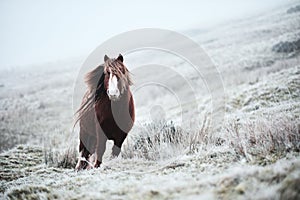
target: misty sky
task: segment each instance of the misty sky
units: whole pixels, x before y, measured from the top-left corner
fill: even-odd
[[[157,0],[145,1],[117,1],[113,0],[97,1],[40,1],[28,0],[24,1],[10,0],[0,0],[0,68],[7,67],[41,63],[51,61],[68,59],[74,57],[85,57],[99,45],[104,41],[113,36],[126,31],[141,28],[162,28],[174,30],[199,29],[204,29],[222,23],[231,19],[237,19],[245,17],[254,16],[259,13],[265,12],[284,4],[285,0],[213,0],[205,1],[201,0],[181,1],[170,0],[162,1]]]

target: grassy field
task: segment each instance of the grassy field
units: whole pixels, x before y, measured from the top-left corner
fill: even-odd
[[[78,127],[72,132],[73,114],[72,104],[73,86],[82,60],[60,61],[40,65],[1,69],[0,76],[0,128],[1,132],[0,161],[0,198],[17,199],[177,199],[300,199],[300,193],[300,59],[300,31],[299,14],[296,2],[250,19],[245,19],[218,26],[204,32],[189,31],[185,33],[200,44],[218,68],[223,79],[225,94],[225,112],[221,127],[214,130],[211,112],[210,95],[204,87],[202,77],[194,77],[186,63],[164,55],[163,59],[154,53],[140,61],[166,62],[185,74],[193,84],[199,85],[195,101],[184,104],[184,110],[188,110],[190,118],[198,118],[187,127],[180,125],[180,107],[173,105],[171,97],[157,91],[148,91],[136,95],[137,122],[122,148],[122,155],[117,158],[110,159],[111,142],[108,143],[102,166],[98,169],[75,172],[74,167],[78,158]],[[152,96],[146,93],[158,94],[153,101],[165,109],[166,121],[153,121],[149,115],[150,101],[146,101]],[[184,90],[182,86],[174,84],[178,91]],[[172,77],[166,77],[170,82]]]

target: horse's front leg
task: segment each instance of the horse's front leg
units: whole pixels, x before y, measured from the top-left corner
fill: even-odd
[[[114,145],[112,149],[112,153],[111,158],[113,158],[118,157],[121,151],[121,148],[123,143],[127,136],[127,134],[126,134],[122,132],[122,133],[119,134],[119,137],[115,138],[114,141]]]
[[[96,156],[96,160],[93,167],[98,168],[102,162],[102,158],[104,154],[106,148],[106,144],[107,138],[103,132],[104,131],[100,130],[100,126],[98,129],[97,127],[97,139],[96,152],[95,150]]]
[[[121,148],[115,145],[114,145],[112,149],[112,153],[111,158],[117,157],[120,153],[121,152]]]
[[[87,163],[86,161],[88,158],[90,153],[89,152],[84,145],[80,139],[80,143],[79,147],[80,151],[80,156],[78,160],[77,164],[75,168],[76,171],[80,171],[80,170],[88,168],[87,167]],[[83,160],[84,158],[85,160]]]

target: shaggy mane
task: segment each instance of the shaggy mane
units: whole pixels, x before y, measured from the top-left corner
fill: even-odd
[[[104,80],[106,73],[107,75],[108,70],[114,74],[118,77],[121,84],[122,90],[127,90],[129,86],[133,84],[128,70],[123,63],[124,62],[121,62],[116,59],[110,59],[105,62],[105,63],[98,66],[94,69],[86,74],[84,78],[84,82],[85,82],[87,86],[87,90],[84,95],[81,105],[74,115],[78,115],[74,124],[74,127],[86,114],[94,109],[94,105],[99,101],[100,101],[101,93],[105,90],[104,85]],[[122,70],[125,70],[124,73],[122,73]]]

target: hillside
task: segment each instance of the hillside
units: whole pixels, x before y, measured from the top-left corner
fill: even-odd
[[[78,130],[72,131],[73,115],[72,105],[73,85],[81,64],[80,60],[54,62],[41,65],[18,68],[0,69],[0,125],[1,129],[0,164],[0,198],[17,199],[184,199],[300,199],[300,105],[300,15],[299,6],[295,2],[253,18],[234,21],[205,31],[192,30],[184,32],[202,46],[219,70],[223,80],[225,95],[225,111],[221,129],[212,129],[210,95],[206,90],[201,78],[188,70],[188,63],[175,59],[171,56],[152,53],[139,61],[128,58],[128,66],[142,61],[168,63],[184,74],[196,85],[199,91],[194,101],[183,105],[190,117],[200,119],[186,129],[180,124],[180,107],[173,104],[172,98],[159,91],[149,91],[157,95],[153,101],[147,101],[151,95],[146,92],[136,95],[137,108],[137,120],[136,125],[122,148],[122,156],[110,160],[109,149],[105,154],[102,166],[98,169],[74,172],[77,156]],[[154,104],[165,108],[166,120],[163,124],[150,120],[148,108]],[[172,77],[166,77],[162,74],[157,74],[156,78],[164,78],[168,81],[172,81]],[[176,89],[186,94],[183,88],[173,80]],[[170,131],[179,139],[174,142],[169,137]],[[158,134],[160,140],[154,140]],[[107,143],[108,149],[113,144]]]

